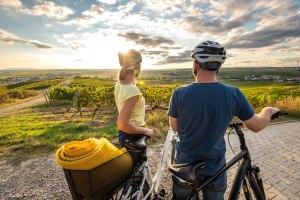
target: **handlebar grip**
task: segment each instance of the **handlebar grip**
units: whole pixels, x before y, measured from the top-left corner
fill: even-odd
[[[271,116],[271,119],[275,119],[278,118],[283,115],[288,115],[288,111],[284,110],[280,110],[282,111],[279,111]]]

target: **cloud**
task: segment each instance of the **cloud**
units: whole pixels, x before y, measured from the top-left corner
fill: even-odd
[[[65,18],[69,15],[73,14],[73,12],[70,8],[56,5],[54,2],[50,1],[44,1],[44,3],[40,5],[36,5],[31,9],[29,9],[25,8],[21,10],[21,12],[30,15],[40,16],[44,15],[50,18],[58,19],[61,20]]]
[[[129,32],[124,34],[120,33],[118,35],[119,37],[123,37],[124,38],[128,41],[132,41],[138,45],[143,45],[149,47],[158,47],[163,44],[174,45],[175,43],[174,41],[163,37],[155,36],[151,37],[144,34],[132,32]]]
[[[161,60],[154,64],[156,65],[173,64],[183,63],[190,62],[192,61],[191,54],[191,50],[186,50],[182,52],[181,52],[174,56],[172,55],[173,56],[168,56]]]
[[[22,7],[22,2],[19,0],[1,0],[0,2],[0,6],[2,7],[6,7],[7,9],[7,7],[12,8],[18,8]]]
[[[263,24],[253,31],[249,32],[240,32],[236,34],[231,34],[227,39],[224,45],[225,45],[231,48],[258,48],[265,47],[281,43],[285,44],[287,42],[292,38],[296,38],[300,36],[300,24],[299,22],[300,18],[300,14],[288,17],[279,17],[274,19],[266,24]]]
[[[109,4],[115,4],[116,2],[116,0],[98,0],[98,2]]]
[[[63,23],[63,24],[68,25],[75,24],[82,25],[86,25],[98,23],[96,22],[102,19],[100,18],[105,12],[103,8],[97,5],[91,5],[90,9],[83,12],[82,12],[80,16],[71,20],[64,22]]]
[[[25,14],[37,16],[47,16],[48,18],[52,18],[61,20],[66,18],[69,15],[73,14],[73,12],[70,8],[56,5],[54,2],[50,1],[40,1],[36,2],[39,3],[36,5],[31,9],[26,8],[24,4],[22,4],[22,2],[18,0],[1,0],[0,3],[1,8],[3,8],[9,11]]]
[[[5,31],[1,29],[0,30],[0,42],[5,43],[12,44],[16,43],[19,44],[23,44],[32,45],[38,48],[46,49],[53,48],[53,46],[39,42],[39,41],[32,40],[28,40],[20,38],[19,37]]]

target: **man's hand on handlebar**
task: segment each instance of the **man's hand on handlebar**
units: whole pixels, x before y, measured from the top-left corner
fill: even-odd
[[[279,111],[272,115],[271,118],[271,119],[275,119],[278,118],[283,115],[288,115],[288,111],[283,110],[279,110]]]

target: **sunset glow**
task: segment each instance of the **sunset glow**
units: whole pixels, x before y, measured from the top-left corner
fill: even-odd
[[[74,1],[44,0],[1,0],[0,5],[0,69],[15,68],[35,68],[39,69],[68,68],[80,69],[119,68],[117,53],[131,47],[142,52],[144,68],[182,68],[191,67],[190,51],[202,40],[215,40],[227,47],[228,58],[224,67],[266,67],[300,66],[300,3],[296,0],[289,0],[285,1],[277,0],[265,2],[257,1],[248,2],[231,0],[221,1],[168,0],[160,1],[152,1],[135,0],[131,1],[105,0]]]

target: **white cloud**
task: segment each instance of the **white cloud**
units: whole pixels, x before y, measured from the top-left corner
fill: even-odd
[[[105,14],[105,10],[99,6],[97,5],[91,5],[90,9],[83,12],[82,12],[81,16],[71,20],[64,22],[62,24],[69,25],[75,24],[84,26],[96,23],[102,19],[103,21],[103,15]]]
[[[118,7],[118,11],[119,10],[126,13],[130,12],[134,7],[136,4],[136,3],[132,1],[132,2],[127,3],[126,5],[122,5]]]
[[[22,2],[19,0],[1,0],[0,2],[0,6],[3,7],[11,7],[18,8],[22,7]]]
[[[65,18],[69,15],[74,13],[73,12],[70,8],[56,5],[54,2],[50,1],[45,1],[44,4],[40,5],[36,5],[32,8],[34,9],[29,9],[25,8],[21,10],[21,12],[27,14],[31,15],[40,16],[44,15],[50,18],[54,18],[60,20]]]
[[[116,0],[98,0],[98,2],[109,4],[115,4],[116,2]]]
[[[12,44],[21,44],[32,45],[38,48],[47,49],[52,48],[54,47],[48,44],[42,43],[38,41],[34,40],[30,40],[21,38],[11,33],[4,31],[6,30],[0,29],[0,41],[1,43]]]
[[[31,9],[26,8],[24,4],[22,4],[22,2],[18,0],[1,0],[0,3],[1,8],[3,8],[8,11],[20,13],[37,16],[42,16],[44,15],[50,18],[58,19],[60,20],[65,18],[69,15],[73,14],[73,12],[70,8],[56,5],[54,2],[50,1],[36,1],[37,5],[36,5]]]

